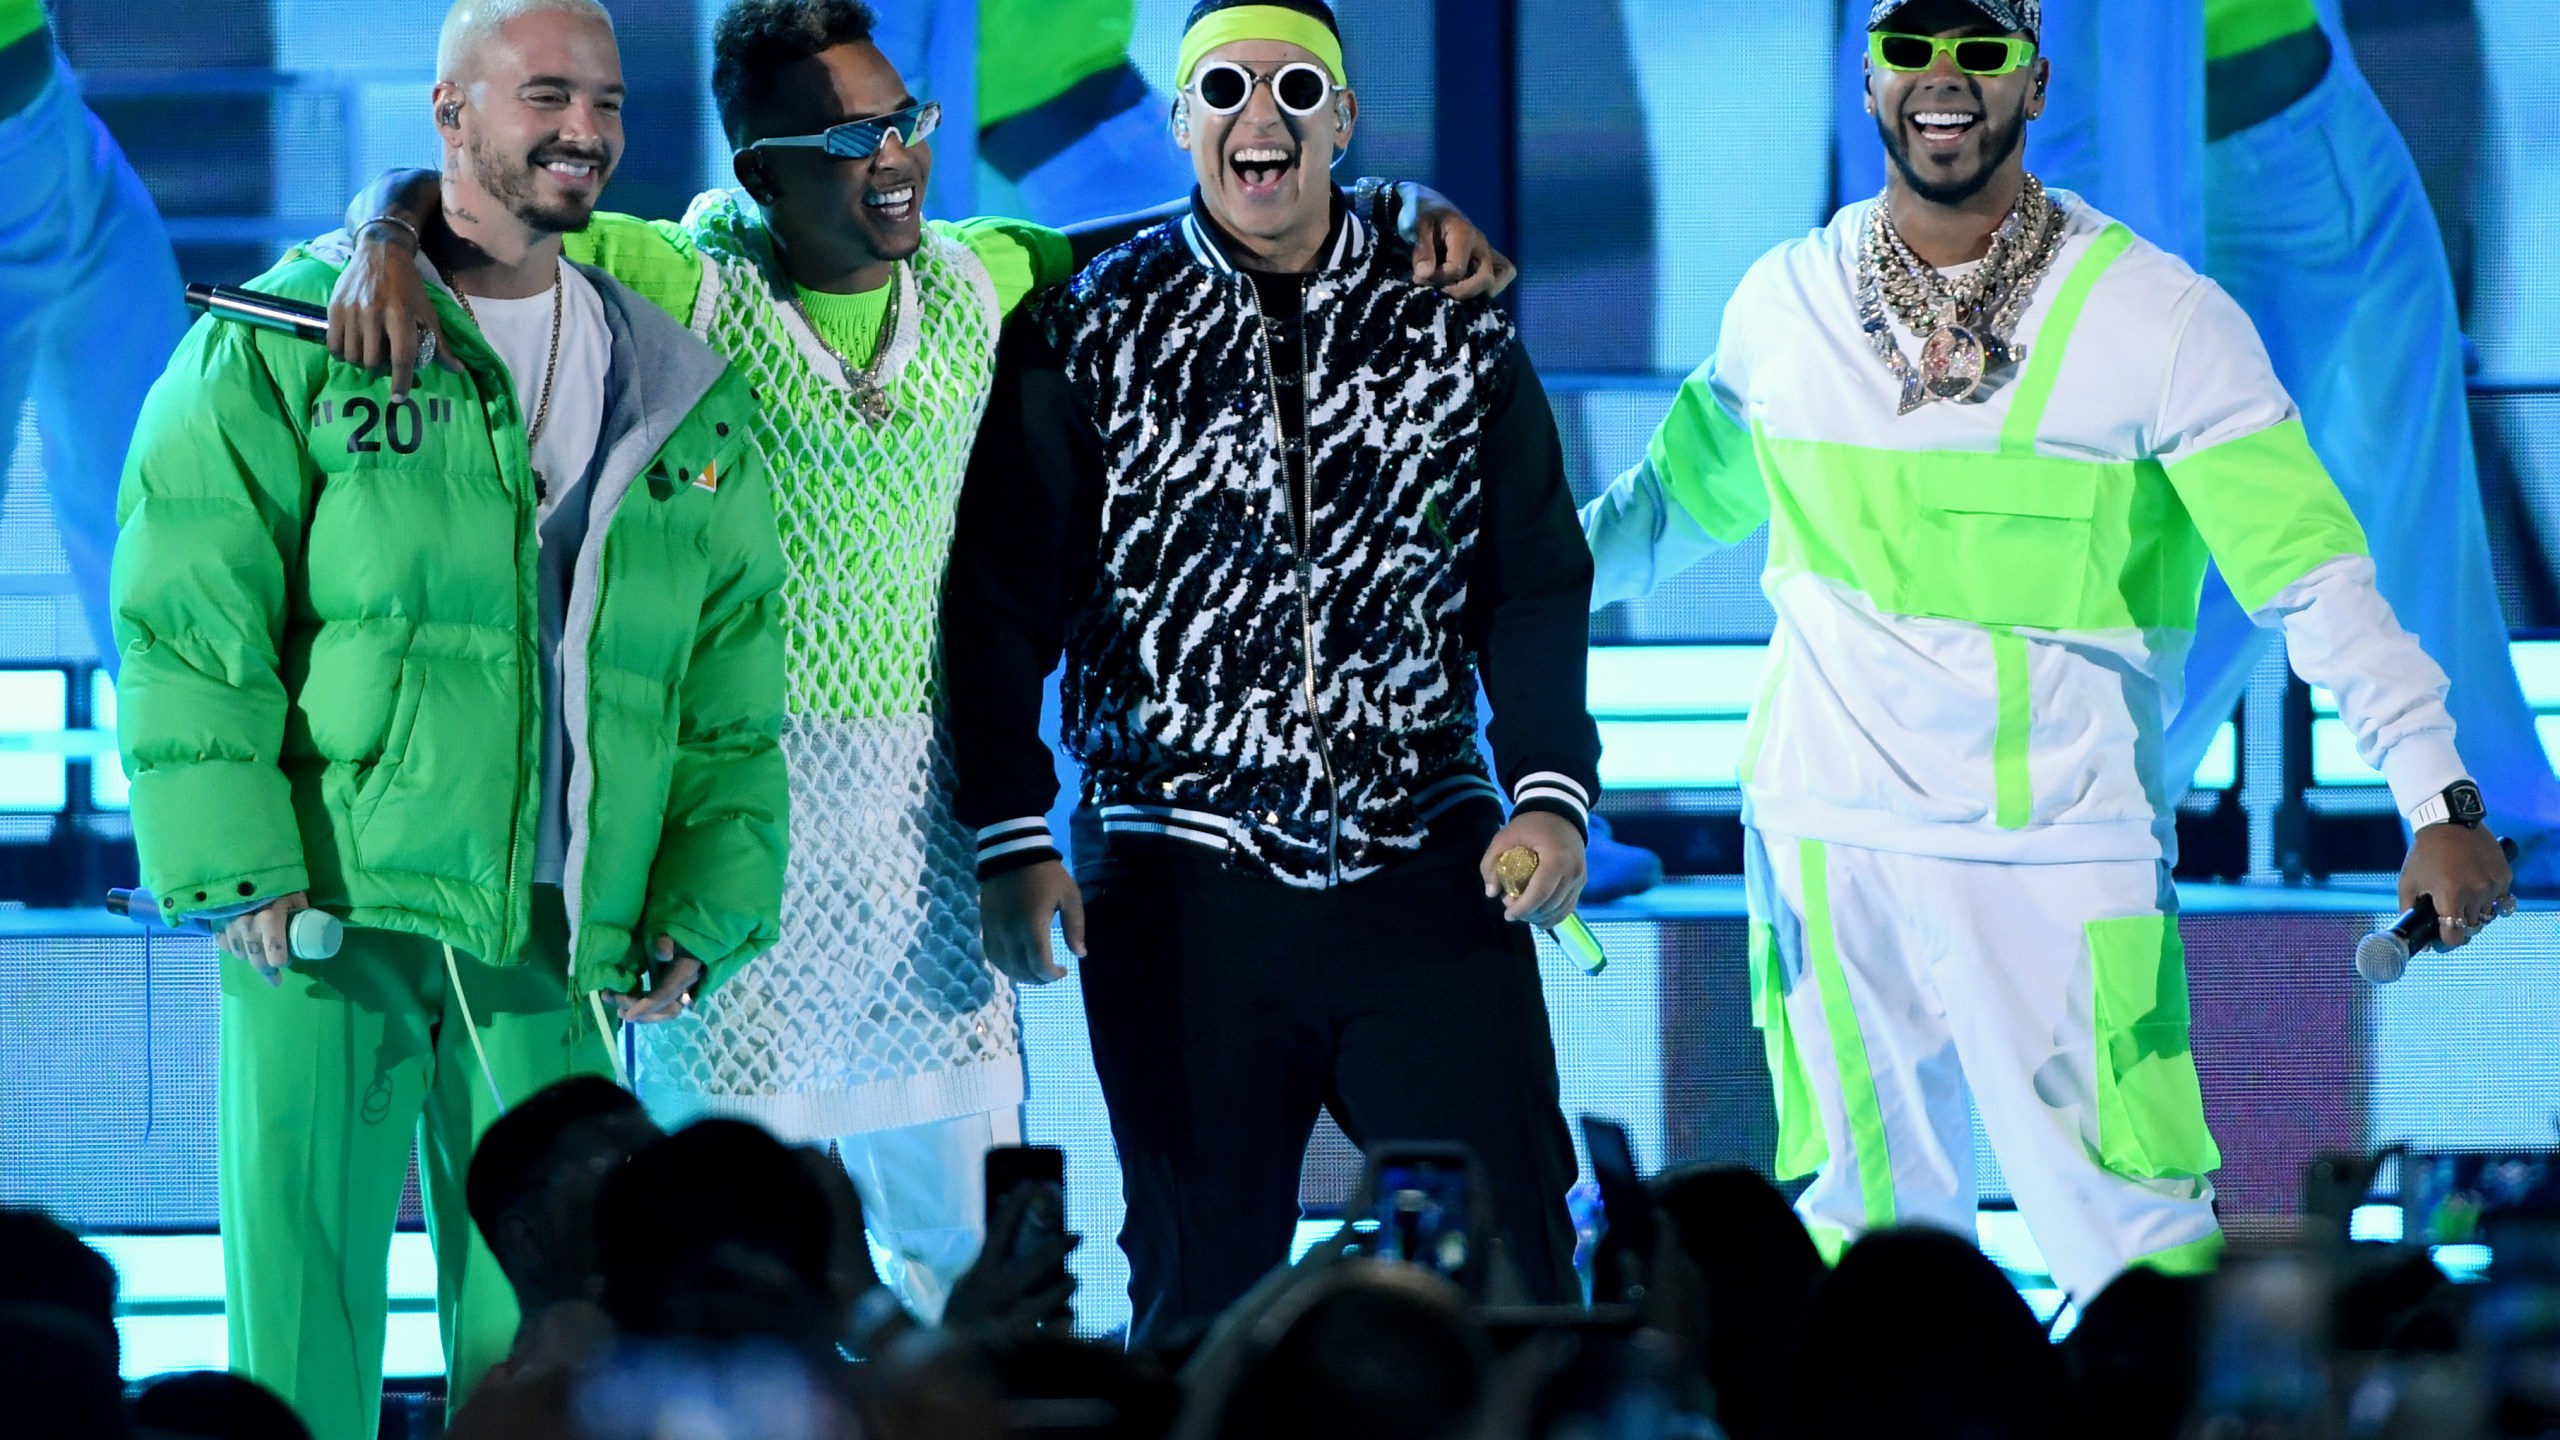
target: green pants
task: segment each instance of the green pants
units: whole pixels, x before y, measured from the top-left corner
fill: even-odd
[[[572,1073],[610,1073],[610,1058],[587,1013],[566,990],[567,925],[558,888],[536,886],[533,933],[515,965],[492,966],[456,951],[453,960],[488,1059],[485,1076],[436,941],[389,931],[349,929],[340,955],[286,972],[281,988],[270,988],[245,962],[223,959],[219,1085],[219,1185],[231,1366],[284,1396],[320,1440],[372,1440],[378,1422],[387,1307],[386,1263],[414,1138],[438,1278],[438,1305],[453,1408],[508,1349],[518,1317],[511,1289],[469,1218],[463,1185],[473,1144],[499,1111],[491,1079],[508,1105]]]

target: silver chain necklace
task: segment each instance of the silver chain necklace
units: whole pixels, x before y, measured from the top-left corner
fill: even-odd
[[[546,426],[551,405],[559,358],[565,308],[564,278],[561,270],[555,269],[552,297],[553,303],[548,353],[538,404],[528,425],[526,437],[527,463],[534,480],[538,504],[549,497],[548,478],[533,459],[533,452]],[[480,325],[469,298],[457,287],[451,292],[475,327]]]
[[[1986,379],[2024,359],[2011,337],[2026,304],[2056,259],[2066,226],[2064,213],[2032,174],[1995,234],[1988,253],[1972,273],[1954,282],[1915,256],[1894,226],[1883,196],[1874,205],[1859,246],[1857,293],[1861,326],[1871,346],[1902,387],[1897,413],[1906,415],[1934,401],[1977,401]],[[1904,356],[1891,330],[1894,317],[1923,339],[1918,366]]]

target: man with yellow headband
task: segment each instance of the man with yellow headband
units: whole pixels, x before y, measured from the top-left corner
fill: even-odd
[[[1136,1344],[1156,1343],[1223,1309],[1288,1254],[1303,1152],[1320,1105],[1359,1143],[1449,1140],[1473,1152],[1509,1264],[1533,1299],[1570,1294],[1572,1237],[1563,1197],[1574,1176],[1533,943],[1516,922],[1558,924],[1580,894],[1599,740],[1583,703],[1590,562],[1578,540],[1554,422],[1526,352],[1499,309],[1418,287],[1328,177],[1358,118],[1332,13],[1317,0],[1203,1],[1188,21],[1173,125],[1198,180],[1189,213],[1106,254],[1012,325],[962,497],[943,632],[963,822],[977,828],[985,945],[999,967],[1052,979],[1051,919],[1079,956],[1088,1028],[1124,1174]],[[1057,788],[1038,726],[1042,682],[1065,651],[1063,742],[1085,769],[1074,879],[1044,819]],[[1540,861],[1526,891],[1501,904],[1492,862],[1515,848]],[[1491,700],[1498,789],[1475,740],[1477,674]]]

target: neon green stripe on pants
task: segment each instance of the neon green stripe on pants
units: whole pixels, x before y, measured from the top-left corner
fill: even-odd
[[[1884,1228],[1895,1223],[1896,1210],[1887,1135],[1864,1041],[1835,942],[1828,891],[1826,847],[1820,841],[1799,841],[1807,957],[1817,981],[1857,1166],[1868,1229]]]

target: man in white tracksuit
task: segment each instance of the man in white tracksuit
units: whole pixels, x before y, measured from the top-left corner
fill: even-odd
[[[2174,888],[2174,817],[2160,760],[2209,554],[2259,624],[2284,627],[2294,666],[2338,696],[2342,715],[2418,830],[2401,890],[2433,897],[2456,944],[2510,903],[2507,874],[2454,745],[2443,676],[2380,598],[2362,533],[2318,461],[2249,321],[2219,288],[2070,194],[2044,191],[2026,174],[2021,138],[2047,87],[2035,0],[1880,0],[1867,87],[1894,167],[1885,194],[1760,260],[1727,306],[1719,352],[1689,379],[1641,462],[1583,512],[1597,567],[1594,604],[1625,599],[1767,523],[1776,632],[1742,760],[1755,1001],[1777,1087],[1782,1172],[1821,1171],[1798,1205],[1828,1249],[1867,1229],[1918,1221],[1971,1233],[1976,1195],[1969,1112],[1975,1108],[2055,1279],[2084,1302],[2126,1266],[2206,1268],[2221,1248],[2207,1175],[2218,1166],[2192,1060]],[[1954,295],[1917,335],[1893,296],[1898,276],[1907,296]]]

